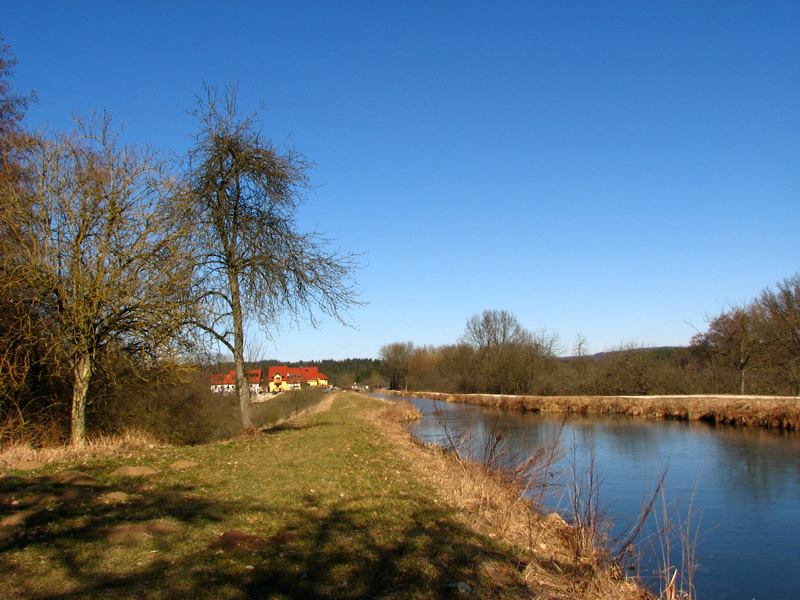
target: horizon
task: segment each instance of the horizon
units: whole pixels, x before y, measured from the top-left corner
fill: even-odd
[[[314,190],[297,215],[300,228],[325,232],[346,252],[365,252],[358,279],[365,306],[351,313],[352,329],[326,318],[318,330],[306,325],[251,336],[251,351],[298,361],[299,356],[377,357],[382,345],[404,341],[432,347],[456,343],[470,317],[488,309],[509,310],[528,330],[557,332],[566,353],[578,334],[586,337],[590,355],[628,344],[668,347],[688,345],[693,334],[727,306],[744,303],[800,270],[800,44],[800,3],[788,1],[684,3],[573,2],[555,3],[503,2],[262,3],[45,2],[33,1],[6,6],[0,31],[18,61],[10,82],[17,93],[35,90],[39,100],[27,110],[26,126],[68,128],[72,114],[108,109],[126,141],[183,154],[198,126],[188,113],[204,83],[239,82],[239,106],[245,115],[264,103],[263,132],[275,143],[285,140],[317,166],[309,173]]]

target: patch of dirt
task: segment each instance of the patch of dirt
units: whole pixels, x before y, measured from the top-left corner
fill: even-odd
[[[132,477],[137,476],[149,476],[157,473],[157,470],[144,466],[139,467],[129,466],[125,466],[115,469],[110,475],[123,476],[128,476]]]
[[[43,483],[13,488],[4,493],[0,494],[0,504],[10,505],[20,507],[28,507],[46,505],[62,501],[73,501],[93,496],[94,491],[88,488],[95,486],[81,478],[75,480],[85,482],[75,484],[83,487],[63,489],[59,491],[43,493],[36,493],[44,487]]]
[[[31,509],[29,510],[23,510],[7,516],[0,519],[0,527],[11,527],[19,525],[25,526],[28,525],[34,525],[46,522],[52,518],[50,511],[44,510]]]
[[[63,472],[37,478],[37,481],[41,483],[55,483],[64,485],[83,486],[95,486],[100,484],[95,478],[79,471],[65,471]]]
[[[123,492],[110,492],[100,497],[100,500],[106,503],[114,504],[119,503],[123,503],[127,501],[130,496]]]
[[[87,498],[93,496],[93,491],[88,489],[67,489],[57,494],[61,500],[66,501],[72,501]]]
[[[30,471],[39,469],[45,466],[42,462],[32,461],[23,461],[16,464],[13,468],[17,470],[26,471]]]
[[[174,531],[174,527],[170,524],[158,522],[151,522],[147,523],[140,523],[121,525],[115,526],[101,530],[100,535],[107,539],[120,539],[131,536],[135,536],[155,534],[165,534]]]
[[[188,460],[178,460],[170,464],[170,468],[178,470],[196,467],[198,463],[194,461]]]
[[[28,506],[34,506],[50,504],[60,501],[62,499],[60,494],[47,493],[45,494],[36,494],[23,499],[23,503]]]
[[[13,487],[7,488],[7,491],[0,495],[0,503],[11,507],[16,511],[0,519],[0,527],[23,527],[40,524],[55,519],[55,513],[48,509],[43,507],[65,501],[73,501],[92,496],[95,491],[90,488],[101,485],[96,479],[84,473],[77,471],[65,471],[60,473],[34,478],[23,477],[19,478],[3,478],[3,483],[11,483]],[[57,484],[63,486],[71,486],[60,490],[40,492],[48,484]]]
[[[230,530],[223,533],[213,542],[209,545],[209,549],[216,550],[221,550],[227,552],[251,552],[266,549],[270,544],[267,540],[256,535],[245,533],[239,530]]]

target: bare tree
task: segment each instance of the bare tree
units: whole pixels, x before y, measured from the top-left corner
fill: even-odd
[[[546,360],[554,355],[558,348],[558,335],[543,330],[533,333],[522,326],[513,314],[504,310],[485,310],[480,314],[476,314],[468,319],[461,343],[473,348],[475,376],[481,391],[495,393],[510,393],[521,394],[530,393],[534,390],[536,381],[543,373],[546,368]]]
[[[99,355],[109,349],[157,360],[182,350],[176,343],[183,323],[191,319],[195,304],[188,301],[192,279],[192,263],[184,253],[187,220],[168,210],[168,202],[178,186],[165,164],[154,152],[121,145],[111,129],[108,115],[77,122],[77,128],[69,134],[57,134],[39,145],[30,162],[31,187],[23,193],[10,193],[1,218],[3,231],[13,243],[13,251],[3,255],[3,285],[16,284],[17,300],[28,308],[24,316],[44,323],[51,358],[70,374],[72,389],[71,440],[75,446],[85,443],[85,414],[89,384]]]
[[[239,115],[235,87],[227,87],[221,96],[215,87],[206,86],[204,98],[199,96],[194,114],[200,121],[200,130],[187,157],[188,176],[192,189],[187,202],[195,216],[197,229],[196,260],[211,319],[197,325],[231,351],[235,362],[237,387],[243,427],[252,426],[249,386],[246,379],[244,360],[244,338],[246,323],[257,323],[269,335],[283,316],[295,324],[305,319],[316,327],[320,312],[345,324],[347,310],[358,304],[354,278],[357,257],[331,248],[331,241],[316,232],[304,233],[299,231],[295,220],[296,212],[310,186],[307,172],[311,165],[302,155],[284,146],[275,146],[262,135],[256,119],[260,110],[245,116]]]
[[[513,314],[504,310],[485,310],[479,315],[474,315],[468,319],[464,335],[461,340],[479,351],[489,350],[510,344],[525,341],[531,336],[521,325]]]
[[[414,350],[413,342],[397,342],[381,347],[379,355],[383,361],[383,372],[390,380],[390,389],[398,390],[400,389],[407,390],[411,358]]]
[[[36,138],[25,129],[23,121],[29,103],[36,100],[34,93],[23,95],[14,91],[10,80],[17,62],[10,48],[0,36],[0,215],[6,212],[11,204],[11,196],[24,194],[30,183],[28,160],[36,142]],[[0,412],[12,407],[19,416],[20,411],[16,396],[25,386],[31,364],[39,353],[38,338],[30,327],[31,319],[28,313],[29,307],[20,301],[22,289],[20,283],[11,279],[0,259],[0,348]],[[14,253],[16,245],[10,232],[4,229],[0,220],[0,256],[9,256]]]
[[[23,127],[22,122],[29,103],[37,101],[34,92],[24,95],[12,91],[10,79],[17,61],[8,45],[3,43],[3,38],[0,34],[0,190],[17,187],[27,179],[26,174],[27,153],[32,149],[36,139]]]
[[[749,305],[734,307],[709,320],[709,326],[707,332],[693,336],[692,343],[695,348],[702,348],[714,360],[719,360],[724,368],[733,369],[738,373],[739,393],[743,395],[746,393],[748,376],[751,372],[763,366],[766,357],[764,339],[764,318],[762,309],[754,303]]]
[[[777,284],[777,290],[764,290],[756,303],[765,311],[766,343],[769,353],[769,362],[772,368],[782,373],[785,380],[795,394],[800,396],[800,273]]]

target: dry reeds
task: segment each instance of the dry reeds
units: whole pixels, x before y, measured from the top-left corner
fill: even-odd
[[[579,597],[589,600],[632,599],[653,598],[634,582],[624,579],[619,568],[608,558],[603,549],[593,545],[598,539],[602,524],[596,521],[591,532],[582,527],[568,525],[558,513],[542,514],[542,499],[548,486],[554,485],[553,468],[559,453],[562,426],[554,430],[547,441],[527,456],[511,456],[504,443],[502,431],[491,427],[480,440],[449,430],[444,420],[445,438],[442,442],[451,449],[436,445],[421,445],[408,439],[406,444],[412,460],[421,464],[426,477],[433,482],[443,501],[452,506],[465,518],[489,532],[489,536],[507,545],[519,557],[516,565],[494,565],[496,569],[511,568],[518,573],[522,582],[534,591],[537,598],[548,599]],[[598,516],[593,507],[585,517]],[[576,561],[576,545],[581,547]],[[478,457],[472,461],[468,456]]]
[[[64,445],[54,445],[42,447],[33,447],[30,443],[14,442],[4,446],[0,452],[0,472],[6,472],[17,467],[21,463],[38,463],[45,464],[50,462],[77,461],[85,460],[89,457],[108,456],[146,448],[153,448],[162,445],[154,436],[143,430],[132,428],[113,435],[97,435],[87,440],[86,445],[79,447]]]
[[[417,407],[407,400],[392,401],[387,408],[388,416],[397,421],[406,421],[417,420],[422,417],[422,413]]]

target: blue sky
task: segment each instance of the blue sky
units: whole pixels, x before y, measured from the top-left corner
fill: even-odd
[[[747,301],[800,268],[800,2],[711,2],[412,2],[139,2],[16,2],[4,6],[0,29],[19,61],[13,82],[18,92],[33,88],[40,99],[28,112],[28,124],[69,128],[71,114],[105,108],[126,128],[125,138],[182,154],[198,124],[187,113],[205,83],[239,82],[239,107],[248,112],[264,101],[263,129],[276,143],[284,139],[316,164],[310,178],[317,188],[298,213],[302,227],[324,230],[344,251],[365,252],[357,279],[367,305],[352,312],[353,330],[328,320],[319,328],[285,329],[260,345],[262,357],[288,360],[377,356],[381,345],[397,341],[436,345],[456,342],[469,317],[486,309],[508,309],[529,329],[557,331],[567,354],[579,332],[594,353],[623,344],[681,345],[727,304]]]

